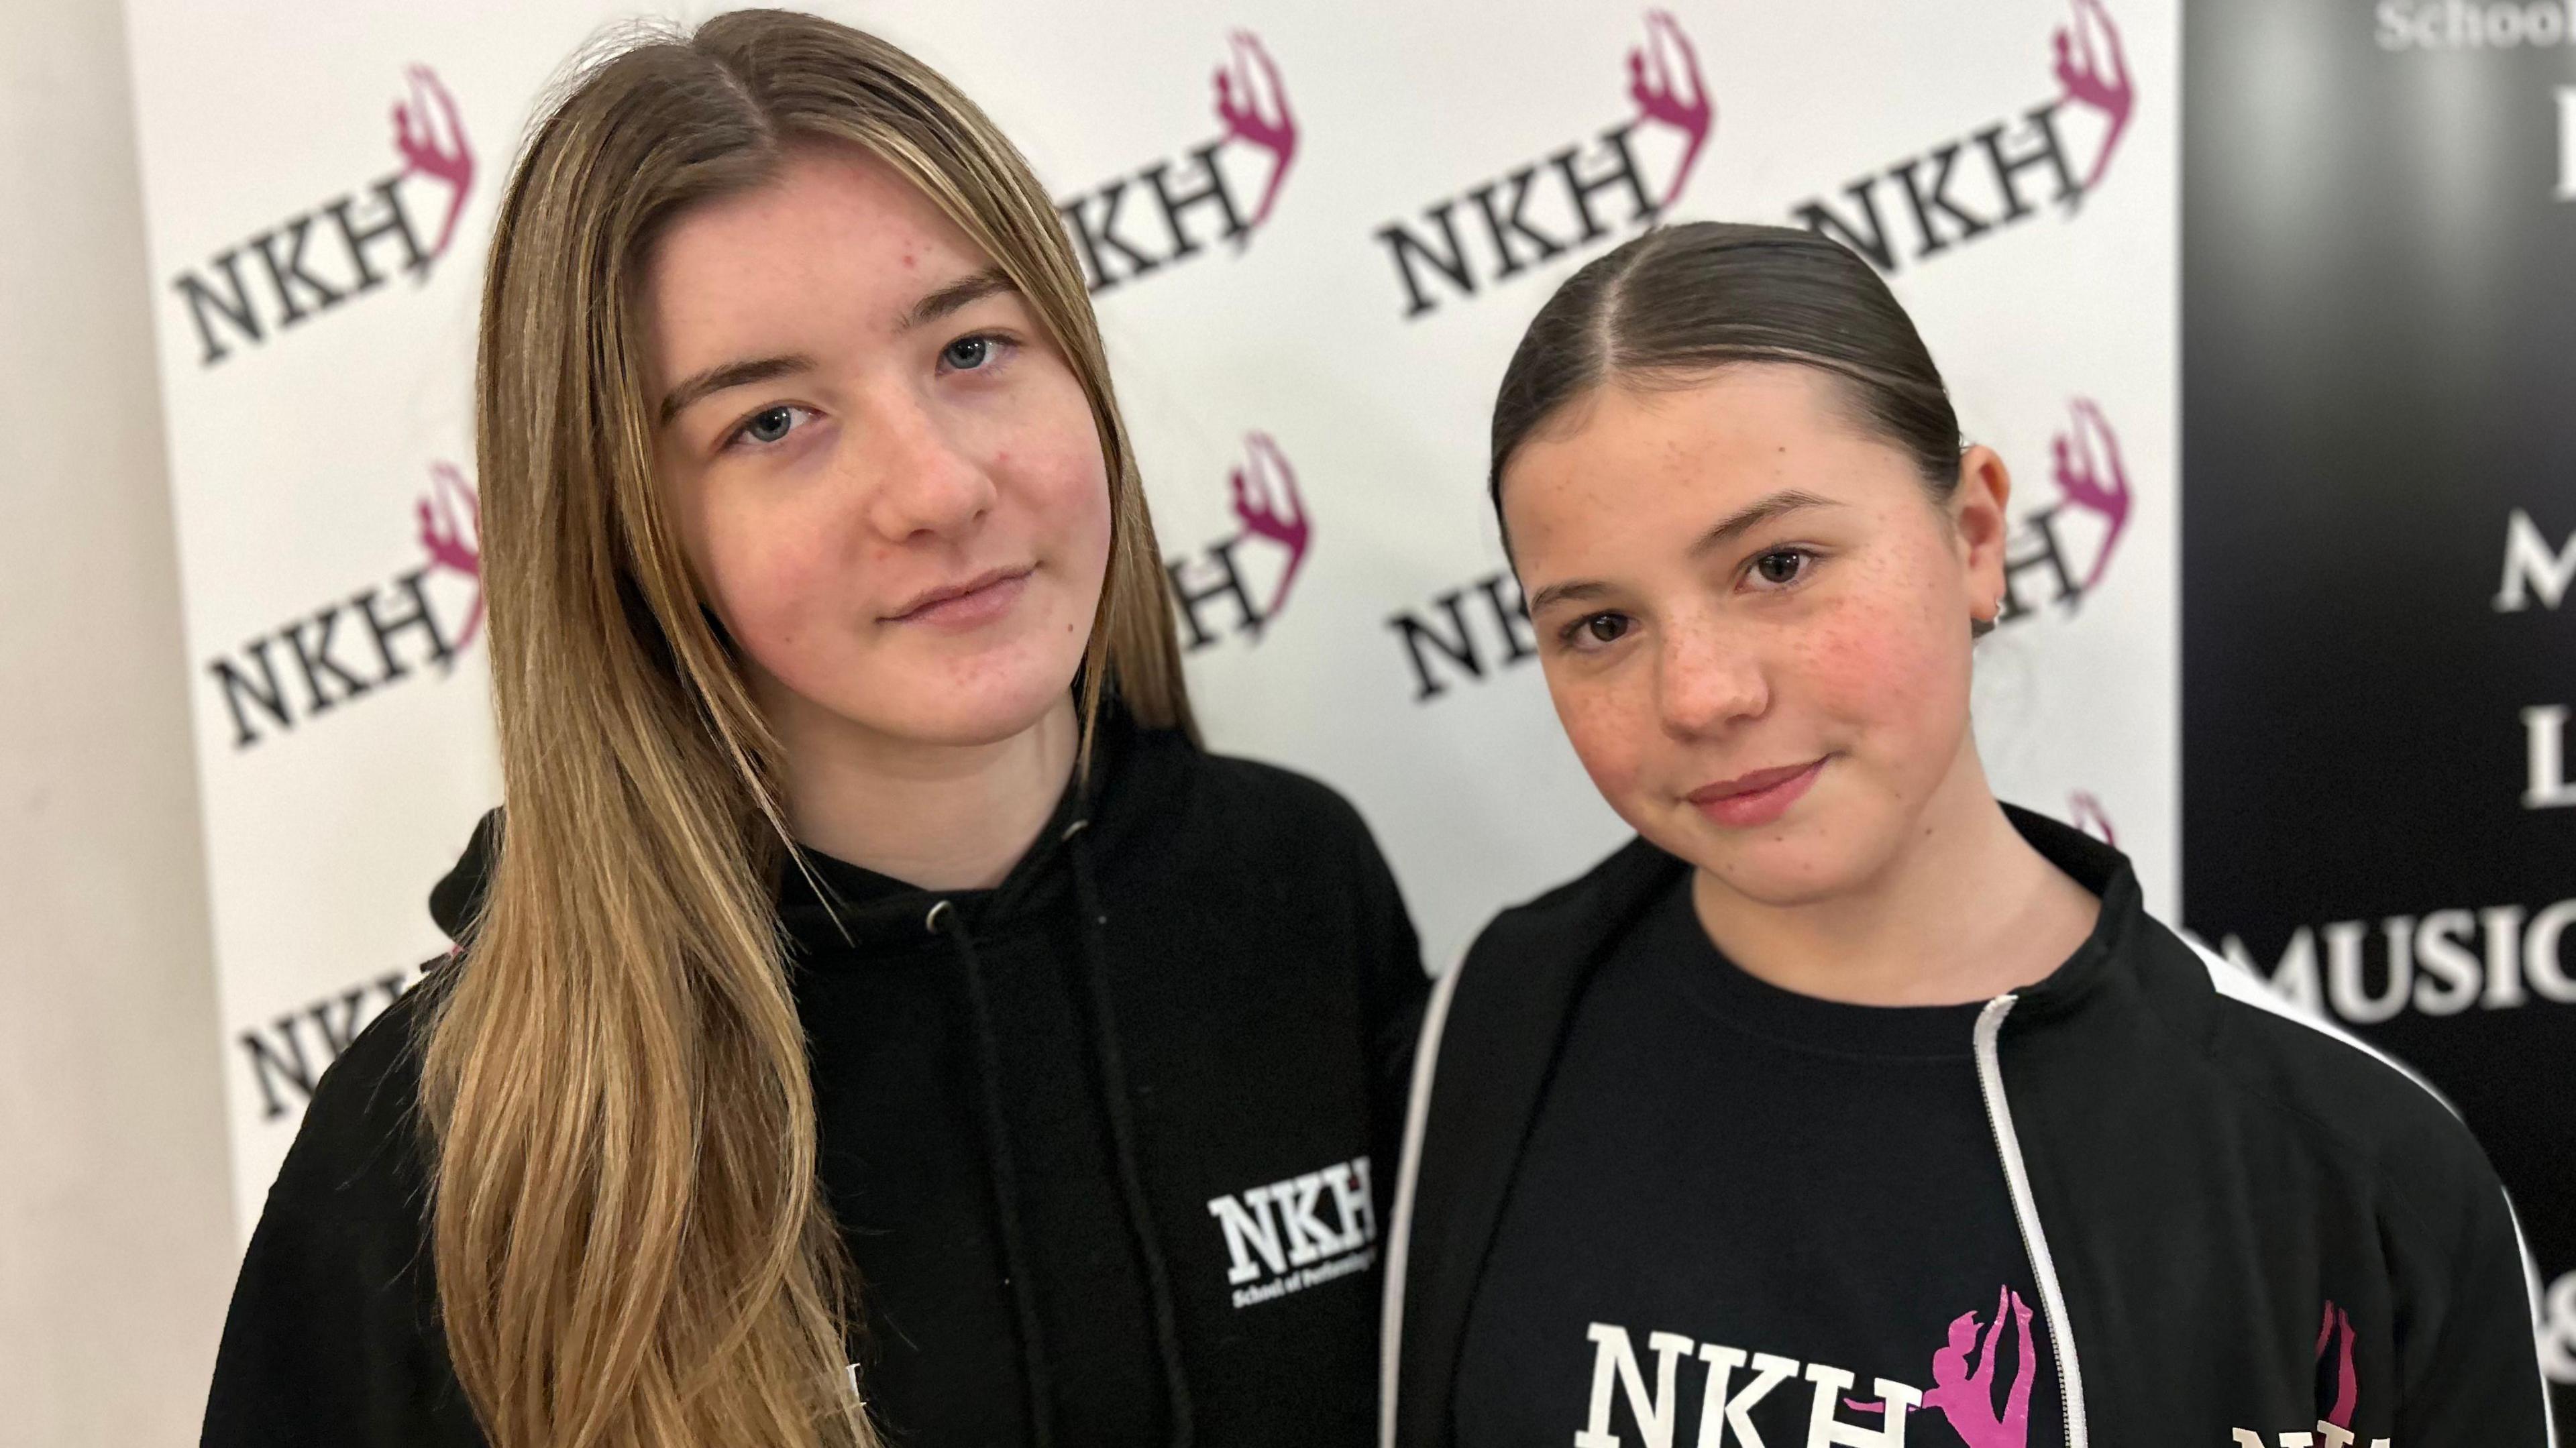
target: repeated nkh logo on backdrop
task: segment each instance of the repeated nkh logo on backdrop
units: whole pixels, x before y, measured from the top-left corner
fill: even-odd
[[[1405,298],[1403,315],[1411,320],[1439,307],[1447,294],[1466,295],[1531,272],[1558,258],[1614,244],[1663,214],[1685,187],[1714,126],[1714,109],[1689,38],[1668,12],[1648,12],[1648,45],[1628,52],[1629,93],[1637,111],[1587,142],[1568,143],[1424,208],[1420,224],[1389,223],[1375,232],[1393,259]],[[1648,180],[1632,138],[1647,125],[1666,131],[1679,149],[1654,182]],[[1477,249],[1463,243],[1457,218],[1463,209],[1481,222],[1467,233],[1483,240]],[[1450,290],[1445,294],[1426,280],[1434,277]]]
[[[409,67],[409,96],[393,106],[393,147],[403,164],[398,171],[275,224],[217,252],[202,266],[180,272],[171,283],[202,346],[201,365],[216,366],[244,345],[256,345],[384,285],[389,276],[379,265],[387,260],[422,283],[452,243],[475,176],[475,158],[454,101],[429,66]],[[434,235],[416,225],[412,206],[416,182],[444,189]],[[329,223],[316,244],[316,224],[327,216]],[[245,279],[245,254],[257,260]]]
[[[304,612],[207,664],[206,675],[234,728],[233,746],[243,750],[374,691],[414,676],[414,665],[435,664],[435,677],[450,673],[480,632],[483,612],[477,495],[456,464],[436,461],[428,467],[433,489],[417,501],[416,563],[383,586],[368,586]],[[344,620],[349,625],[349,658],[336,653]],[[433,593],[466,596],[462,605],[434,603]],[[292,668],[281,674],[279,657],[291,660]]]
[[[1386,846],[1438,966],[1494,911],[1582,869],[1623,837],[1561,740],[1484,494],[1486,409],[1517,332],[1559,279],[1657,221],[1718,218],[1804,224],[1845,241],[1889,274],[1952,380],[1967,429],[2017,468],[2007,625],[1981,645],[1980,736],[2006,796],[2063,814],[2133,852],[2157,907],[2174,906],[2175,7],[2165,0],[2007,0],[1933,15],[1844,0],[1767,8],[1752,26],[1738,6],[1252,4],[1220,12],[1160,3],[1078,15],[970,0],[915,14],[820,6],[919,51],[977,98],[1032,156],[1092,287],[1153,503],[1194,692],[1215,746],[1300,767],[1350,794]],[[422,901],[498,788],[490,757],[468,401],[476,285],[506,154],[564,59],[628,9],[591,0],[417,7],[310,0],[129,0],[198,728],[241,1223],[246,1233],[311,1088],[336,1052],[444,949]]]
[[[1269,218],[1297,153],[1298,131],[1280,70],[1252,32],[1236,31],[1229,60],[1215,71],[1215,113],[1224,130],[1217,137],[1186,149],[1181,160],[1159,159],[1059,204],[1059,211],[1076,245],[1090,289],[1096,295],[1212,250],[1218,241],[1239,255]],[[1121,210],[1133,192],[1139,214],[1150,206],[1154,219],[1141,234],[1121,230]],[[1251,166],[1267,167],[1252,182],[1258,191],[1237,193],[1238,178]],[[1238,194],[1253,197],[1248,206],[1238,201]]]

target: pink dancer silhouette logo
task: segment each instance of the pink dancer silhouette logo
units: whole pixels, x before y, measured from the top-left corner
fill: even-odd
[[[2073,0],[2074,23],[2053,32],[2054,71],[2066,100],[2080,103],[2101,112],[2108,126],[2091,167],[2068,199],[2070,208],[2101,181],[2129,123],[2136,99],[2135,85],[2126,63],[2118,29],[2102,0]]]
[[[1299,131],[1279,69],[1254,32],[1239,30],[1232,33],[1229,61],[1215,70],[1216,111],[1227,136],[1271,153],[1272,171],[1256,206],[1234,241],[1240,252],[1270,214],[1298,149]]]
[[[1268,433],[1256,432],[1247,435],[1247,464],[1230,472],[1231,508],[1244,527],[1241,536],[1258,536],[1286,550],[1288,560],[1269,600],[1258,609],[1257,616],[1264,623],[1281,611],[1309,549],[1312,532],[1292,466]]]
[[[2105,844],[2117,847],[2116,832],[2099,799],[2089,791],[2077,790],[2070,795],[2069,823],[2079,830],[2100,839]]]
[[[1636,103],[1641,121],[1655,121],[1681,132],[1685,148],[1672,178],[1655,209],[1659,214],[1678,199],[1713,128],[1715,113],[1694,48],[1670,12],[1658,9],[1647,12],[1647,42],[1627,54],[1631,96]]]
[[[417,501],[418,537],[433,570],[455,573],[473,582],[475,591],[468,615],[441,666],[452,671],[454,658],[473,643],[483,620],[484,606],[480,562],[478,494],[459,468],[444,461],[431,464],[433,490]]]
[[[1977,1343],[1978,1316],[1970,1311],[1953,1320],[1948,1329],[1948,1344],[1933,1357],[1934,1387],[1924,1394],[1924,1406],[1938,1407],[1967,1448],[2026,1448],[2029,1403],[2036,1366],[2031,1329],[2033,1309],[2008,1288],[1999,1288],[1998,1307],[1980,1348]],[[2016,1330],[2016,1372],[2001,1412],[1996,1409],[1993,1389],[2006,1310],[2010,1310]],[[1970,1349],[1978,1348],[1979,1360],[1973,1373],[1969,1368]]]
[[[2334,1395],[2330,1407],[2323,1416],[2323,1422],[2349,1431],[2357,1403],[2358,1389],[2354,1359],[2354,1331],[2346,1313],[2329,1299],[2324,1304],[2321,1324],[2315,1347],[2315,1356],[2321,1367],[2328,1363],[2330,1351],[2339,1350],[2332,1366]]]
[[[2074,592],[2076,600],[2091,592],[2104,575],[2128,524],[2133,496],[2116,434],[2096,403],[2080,397],[2072,400],[2072,427],[2052,440],[2052,476],[2065,504],[2099,515],[2106,525],[2105,536],[2094,561]]]
[[[2330,1299],[2323,1303],[2320,1324],[2314,1347],[2317,1399],[2323,1406],[2312,1428],[2282,1432],[2277,1440],[2280,1445],[2312,1445],[2316,1448],[2351,1448],[2361,1442],[2352,1427],[2358,1403],[2358,1378],[2354,1360],[2356,1332],[2346,1312]],[[2230,1442],[2238,1448],[2270,1448],[2262,1432],[2240,1427],[2230,1431]],[[2388,1448],[2392,1440],[2384,1435],[2368,1438],[2369,1448]]]
[[[415,275],[425,282],[430,263],[447,251],[471,190],[476,161],[454,99],[430,67],[416,63],[408,68],[409,94],[393,105],[394,146],[404,162],[404,174],[431,177],[450,188],[447,207],[435,240]]]
[[[1974,1311],[1962,1314],[1949,1324],[1947,1345],[1934,1354],[1932,1373],[1935,1386],[1923,1394],[1919,1406],[1939,1409],[1966,1448],[2027,1448],[2029,1404],[2036,1367],[2031,1326],[2034,1311],[2012,1289],[1999,1287],[1998,1307],[1981,1348],[1977,1340],[1980,1318]],[[2010,1311],[2017,1329],[2016,1373],[2000,1412],[1994,1403],[1994,1387],[2006,1312]],[[1844,1398],[1844,1406],[1854,1412],[1887,1412],[1886,1401]],[[1979,1358],[1973,1372],[1969,1366],[1972,1353]]]

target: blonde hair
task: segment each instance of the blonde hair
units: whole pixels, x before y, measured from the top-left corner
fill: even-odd
[[[443,973],[426,1023],[421,1104],[434,1147],[434,1261],[448,1348],[461,1384],[494,1448],[725,1444],[732,1448],[854,1448],[877,1441],[843,1374],[857,1297],[840,1238],[816,1185],[816,1108],[772,911],[788,843],[777,796],[778,748],[697,596],[655,484],[637,280],[655,238],[691,205],[767,184],[791,143],[852,143],[899,170],[989,254],[1024,296],[1088,393],[1112,492],[1107,579],[1080,677],[1086,745],[1107,692],[1144,725],[1193,732],[1159,557],[1089,301],[1052,203],[1016,150],[966,97],[901,49],[841,25],[792,12],[744,11],[629,43],[582,67],[534,132],[504,195],[485,280],[475,396],[492,678],[504,784],[506,841],[462,964]]]

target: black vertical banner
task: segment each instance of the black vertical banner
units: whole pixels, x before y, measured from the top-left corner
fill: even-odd
[[[2576,0],[2489,4],[2455,0],[2187,0],[2183,172],[2183,906],[2191,929],[2421,1070],[2455,1102],[2509,1184],[2549,1289],[2543,1346],[2563,1424],[2576,1415],[2576,837],[2576,244]]]

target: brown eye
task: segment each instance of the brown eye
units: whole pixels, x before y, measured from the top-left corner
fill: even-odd
[[[1614,642],[1628,631],[1630,621],[1623,615],[1605,613],[1590,616],[1581,625],[1586,635],[1596,642],[1605,643]]]
[[[1755,562],[1755,572],[1765,582],[1778,587],[1797,581],[1809,560],[1809,555],[1799,551],[1783,549],[1762,554]]]

